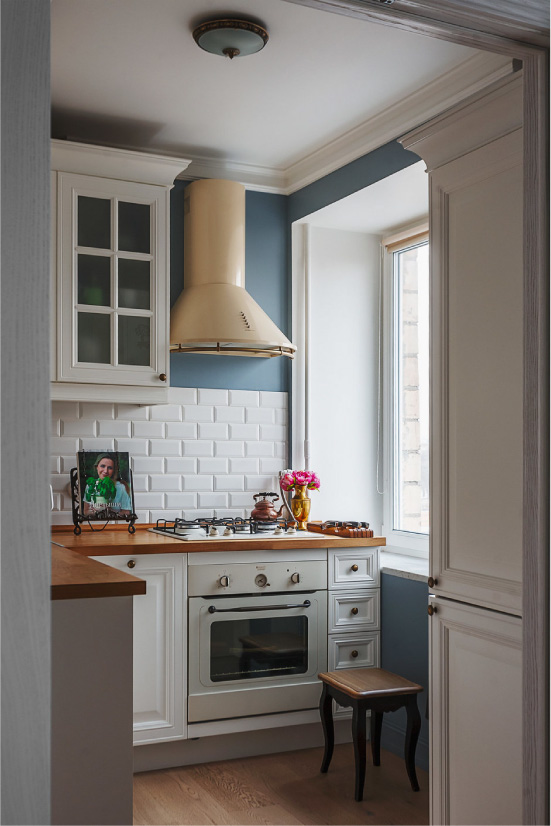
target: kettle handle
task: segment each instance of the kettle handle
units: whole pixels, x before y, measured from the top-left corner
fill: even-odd
[[[255,501],[260,497],[264,498],[269,497],[273,497],[273,502],[275,502],[278,498],[279,500],[279,496],[277,493],[273,492],[264,492],[253,495],[253,498]]]

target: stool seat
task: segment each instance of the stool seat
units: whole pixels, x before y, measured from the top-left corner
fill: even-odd
[[[333,686],[351,697],[362,699],[368,697],[379,697],[406,694],[413,694],[423,691],[423,687],[391,672],[378,668],[360,668],[356,669],[345,669],[317,674],[318,678],[323,682]]]
[[[324,685],[319,706],[325,741],[325,750],[321,768],[322,773],[327,773],[332,756],[334,745],[333,700],[342,706],[352,706],[352,737],[354,746],[356,774],[355,781],[355,800],[362,801],[366,764],[366,713],[371,711],[371,748],[374,766],[380,766],[380,742],[383,714],[405,707],[407,715],[407,725],[404,754],[407,772],[413,791],[419,790],[415,767],[415,752],[421,723],[416,696],[423,687],[400,676],[379,668],[359,668],[323,672],[317,675]]]

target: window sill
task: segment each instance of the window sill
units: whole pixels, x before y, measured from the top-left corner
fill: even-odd
[[[426,583],[429,575],[429,560],[408,555],[404,555],[386,551],[380,551],[380,569],[382,573],[423,582]]]

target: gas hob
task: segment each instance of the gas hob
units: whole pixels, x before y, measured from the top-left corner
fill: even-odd
[[[280,518],[272,521],[266,521],[238,518],[208,518],[190,521],[182,519],[168,521],[163,519],[157,520],[155,528],[148,529],[152,532],[184,541],[197,541],[222,540],[226,541],[268,538],[281,540],[292,539],[306,539],[319,538],[319,535],[308,531],[297,530],[296,523]]]

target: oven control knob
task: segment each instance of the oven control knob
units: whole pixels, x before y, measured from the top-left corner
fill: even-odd
[[[291,576],[291,581],[296,584],[300,582],[300,575],[298,572],[294,572]]]
[[[255,584],[259,587],[266,587],[268,583],[267,581],[267,577],[263,574],[258,574],[255,578]]]
[[[230,583],[230,580],[228,575],[222,575],[219,580],[220,587],[224,587],[225,588],[229,587]]]

